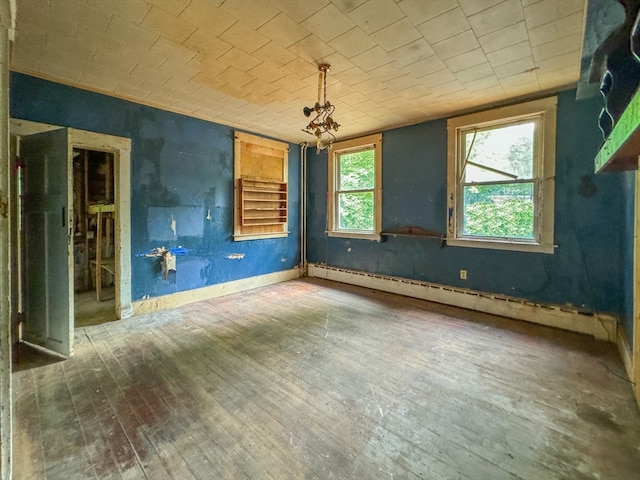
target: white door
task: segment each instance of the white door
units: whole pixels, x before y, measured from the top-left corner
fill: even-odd
[[[67,356],[72,354],[74,321],[73,300],[73,257],[71,232],[72,204],[69,197],[72,191],[69,174],[70,147],[66,128],[22,137],[20,141],[20,155],[24,162],[23,221],[25,265],[24,286],[24,315],[23,340]]]

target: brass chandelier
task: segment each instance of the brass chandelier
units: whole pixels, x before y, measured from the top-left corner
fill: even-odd
[[[304,107],[303,112],[306,117],[312,117],[312,119],[303,131],[316,137],[316,146],[317,152],[325,148],[329,148],[336,139],[336,137],[333,132],[337,132],[340,125],[333,119],[333,114],[336,108],[326,99],[326,75],[331,67],[329,64],[319,64],[318,95],[317,101],[313,107]]]

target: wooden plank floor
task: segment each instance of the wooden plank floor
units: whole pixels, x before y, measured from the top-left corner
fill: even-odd
[[[14,376],[14,470],[16,479],[363,479],[640,479],[640,415],[615,347],[580,335],[315,279],[302,279],[118,322],[76,329],[76,356],[66,361],[52,361],[24,350]]]

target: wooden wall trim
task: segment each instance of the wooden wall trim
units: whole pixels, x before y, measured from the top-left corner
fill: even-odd
[[[634,221],[633,270],[633,284],[632,288],[633,300],[633,333],[633,344],[631,353],[633,372],[633,376],[630,377],[634,383],[633,386],[635,397],[638,404],[640,407],[640,175],[636,170],[635,175]]]
[[[297,267],[293,269],[237,280],[163,296],[141,300],[133,303],[133,311],[134,315],[143,314],[180,306],[200,301],[240,292],[285,281],[296,279],[302,276],[303,271]]]
[[[619,352],[629,379],[634,379],[634,367],[632,353],[628,338],[623,328],[619,328],[617,331],[617,335],[616,342]]]
[[[615,342],[617,337],[617,320],[610,315],[597,315],[585,314],[575,310],[549,305],[538,304],[517,298],[407,279],[314,264],[309,264],[308,275],[393,293],[478,311],[590,335],[601,340]]]
[[[12,391],[11,376],[12,362],[11,358],[12,348],[11,329],[12,307],[11,301],[12,293],[10,255],[11,248],[10,223],[13,219],[11,214],[10,187],[10,147],[9,124],[9,76],[10,48],[15,16],[15,1],[1,0],[0,5],[0,478],[11,478],[12,434]]]

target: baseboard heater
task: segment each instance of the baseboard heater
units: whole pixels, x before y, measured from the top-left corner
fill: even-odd
[[[308,267],[308,276],[331,280],[444,304],[501,316],[590,335],[601,340],[616,342],[617,334],[617,322],[614,316],[581,311],[569,307],[536,303],[518,298],[402,278],[310,263]]]

